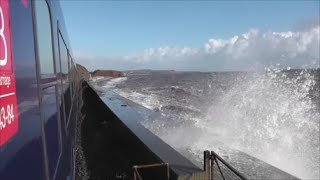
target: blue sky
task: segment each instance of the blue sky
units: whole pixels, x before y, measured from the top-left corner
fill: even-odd
[[[294,31],[305,24],[312,22],[319,23],[319,1],[199,1],[115,1],[82,1],[61,1],[61,4],[74,53],[79,56],[84,55],[100,57],[120,57],[142,52],[147,48],[175,47],[202,48],[209,39],[228,39],[234,36],[248,32],[252,29],[257,29],[261,32],[281,32]]]

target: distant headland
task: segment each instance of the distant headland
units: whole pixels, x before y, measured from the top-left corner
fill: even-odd
[[[125,74],[123,72],[115,70],[101,70],[99,69],[92,72],[88,71],[85,67],[79,64],[76,64],[78,72],[82,74],[83,78],[87,80],[92,79],[108,78],[112,78],[125,77]]]

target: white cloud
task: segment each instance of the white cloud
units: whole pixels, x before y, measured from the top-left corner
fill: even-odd
[[[145,49],[143,53],[139,53],[123,57],[127,60],[134,60],[138,62],[161,61],[166,61],[166,60],[174,58],[176,60],[187,57],[192,56],[198,53],[198,49],[187,47],[180,48],[167,46],[165,47],[153,48]]]
[[[256,29],[252,29],[245,33],[226,39],[209,39],[201,48],[183,47],[173,47],[167,46],[163,47],[146,49],[142,52],[122,57],[106,58],[87,58],[85,60],[94,64],[90,64],[83,62],[84,65],[92,65],[91,69],[100,68],[135,69],[142,69],[146,68],[155,69],[197,70],[201,71],[238,70],[250,70],[259,68],[263,68],[272,64],[280,64],[284,66],[290,66],[294,68],[307,67],[319,67],[320,25],[311,27],[302,29],[299,31],[275,32],[262,32]],[[82,62],[86,58],[80,58]]]

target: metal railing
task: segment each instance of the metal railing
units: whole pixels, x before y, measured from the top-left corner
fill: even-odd
[[[234,168],[222,158],[213,151],[204,151],[204,166],[203,171],[199,172],[195,172],[186,176],[182,175],[178,179],[202,180],[246,180],[248,179],[239,172],[239,171]],[[148,176],[155,177],[164,177],[161,179],[170,179],[170,168],[168,163],[154,163],[156,164],[138,165],[133,166],[133,180],[142,180],[142,177],[150,177]],[[165,166],[166,168],[165,172],[159,169],[151,169],[154,168],[160,168]],[[148,171],[139,171],[143,169]]]
[[[210,180],[221,179],[223,180],[230,179],[234,180],[235,179],[247,180],[241,173],[234,168],[228,163],[213,151],[205,151],[204,154],[204,170],[207,174],[208,179]]]
[[[139,180],[143,180],[142,179],[141,175],[140,175],[138,170],[140,169],[153,168],[165,166],[167,167],[166,170],[167,171],[166,176],[168,180],[170,179],[170,173],[169,164],[167,163],[154,163],[156,164],[141,165],[137,165],[133,166],[134,172],[134,180],[138,180],[136,179],[139,178]]]

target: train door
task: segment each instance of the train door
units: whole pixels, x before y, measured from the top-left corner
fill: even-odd
[[[50,179],[54,179],[58,169],[59,161],[61,157],[62,153],[62,135],[61,130],[62,125],[60,120],[60,115],[61,113],[58,108],[59,100],[57,96],[59,89],[58,84],[57,71],[55,62],[53,39],[52,17],[50,11],[50,9],[46,1],[36,0],[38,1],[33,1],[35,23],[35,28],[34,28],[36,35],[36,51],[38,74],[40,105],[41,115],[43,130],[43,140],[46,146],[44,148],[45,154],[47,158],[47,169]]]
[[[74,166],[71,164],[73,159],[72,152],[70,155],[70,150],[72,150],[72,138],[73,132],[70,131],[69,126],[70,121],[71,117],[71,97],[69,92],[70,90],[69,86],[70,82],[69,75],[69,51],[59,28],[58,26],[58,31],[59,63],[60,70],[59,72],[61,85],[60,88],[61,107],[60,108],[61,112],[64,114],[63,119],[64,117],[62,124],[63,122],[65,132],[67,137],[65,143],[65,157],[66,163],[67,165],[65,170],[68,175],[70,175],[71,171],[70,167]]]
[[[60,30],[59,29],[58,36],[59,51],[60,57],[60,61],[59,59],[60,67],[60,72],[59,72],[61,80],[61,90],[62,106],[62,110],[64,113],[64,122],[66,125],[66,127],[68,123],[70,118],[70,108],[71,100],[68,92],[69,80],[69,55],[67,46],[64,40]]]

